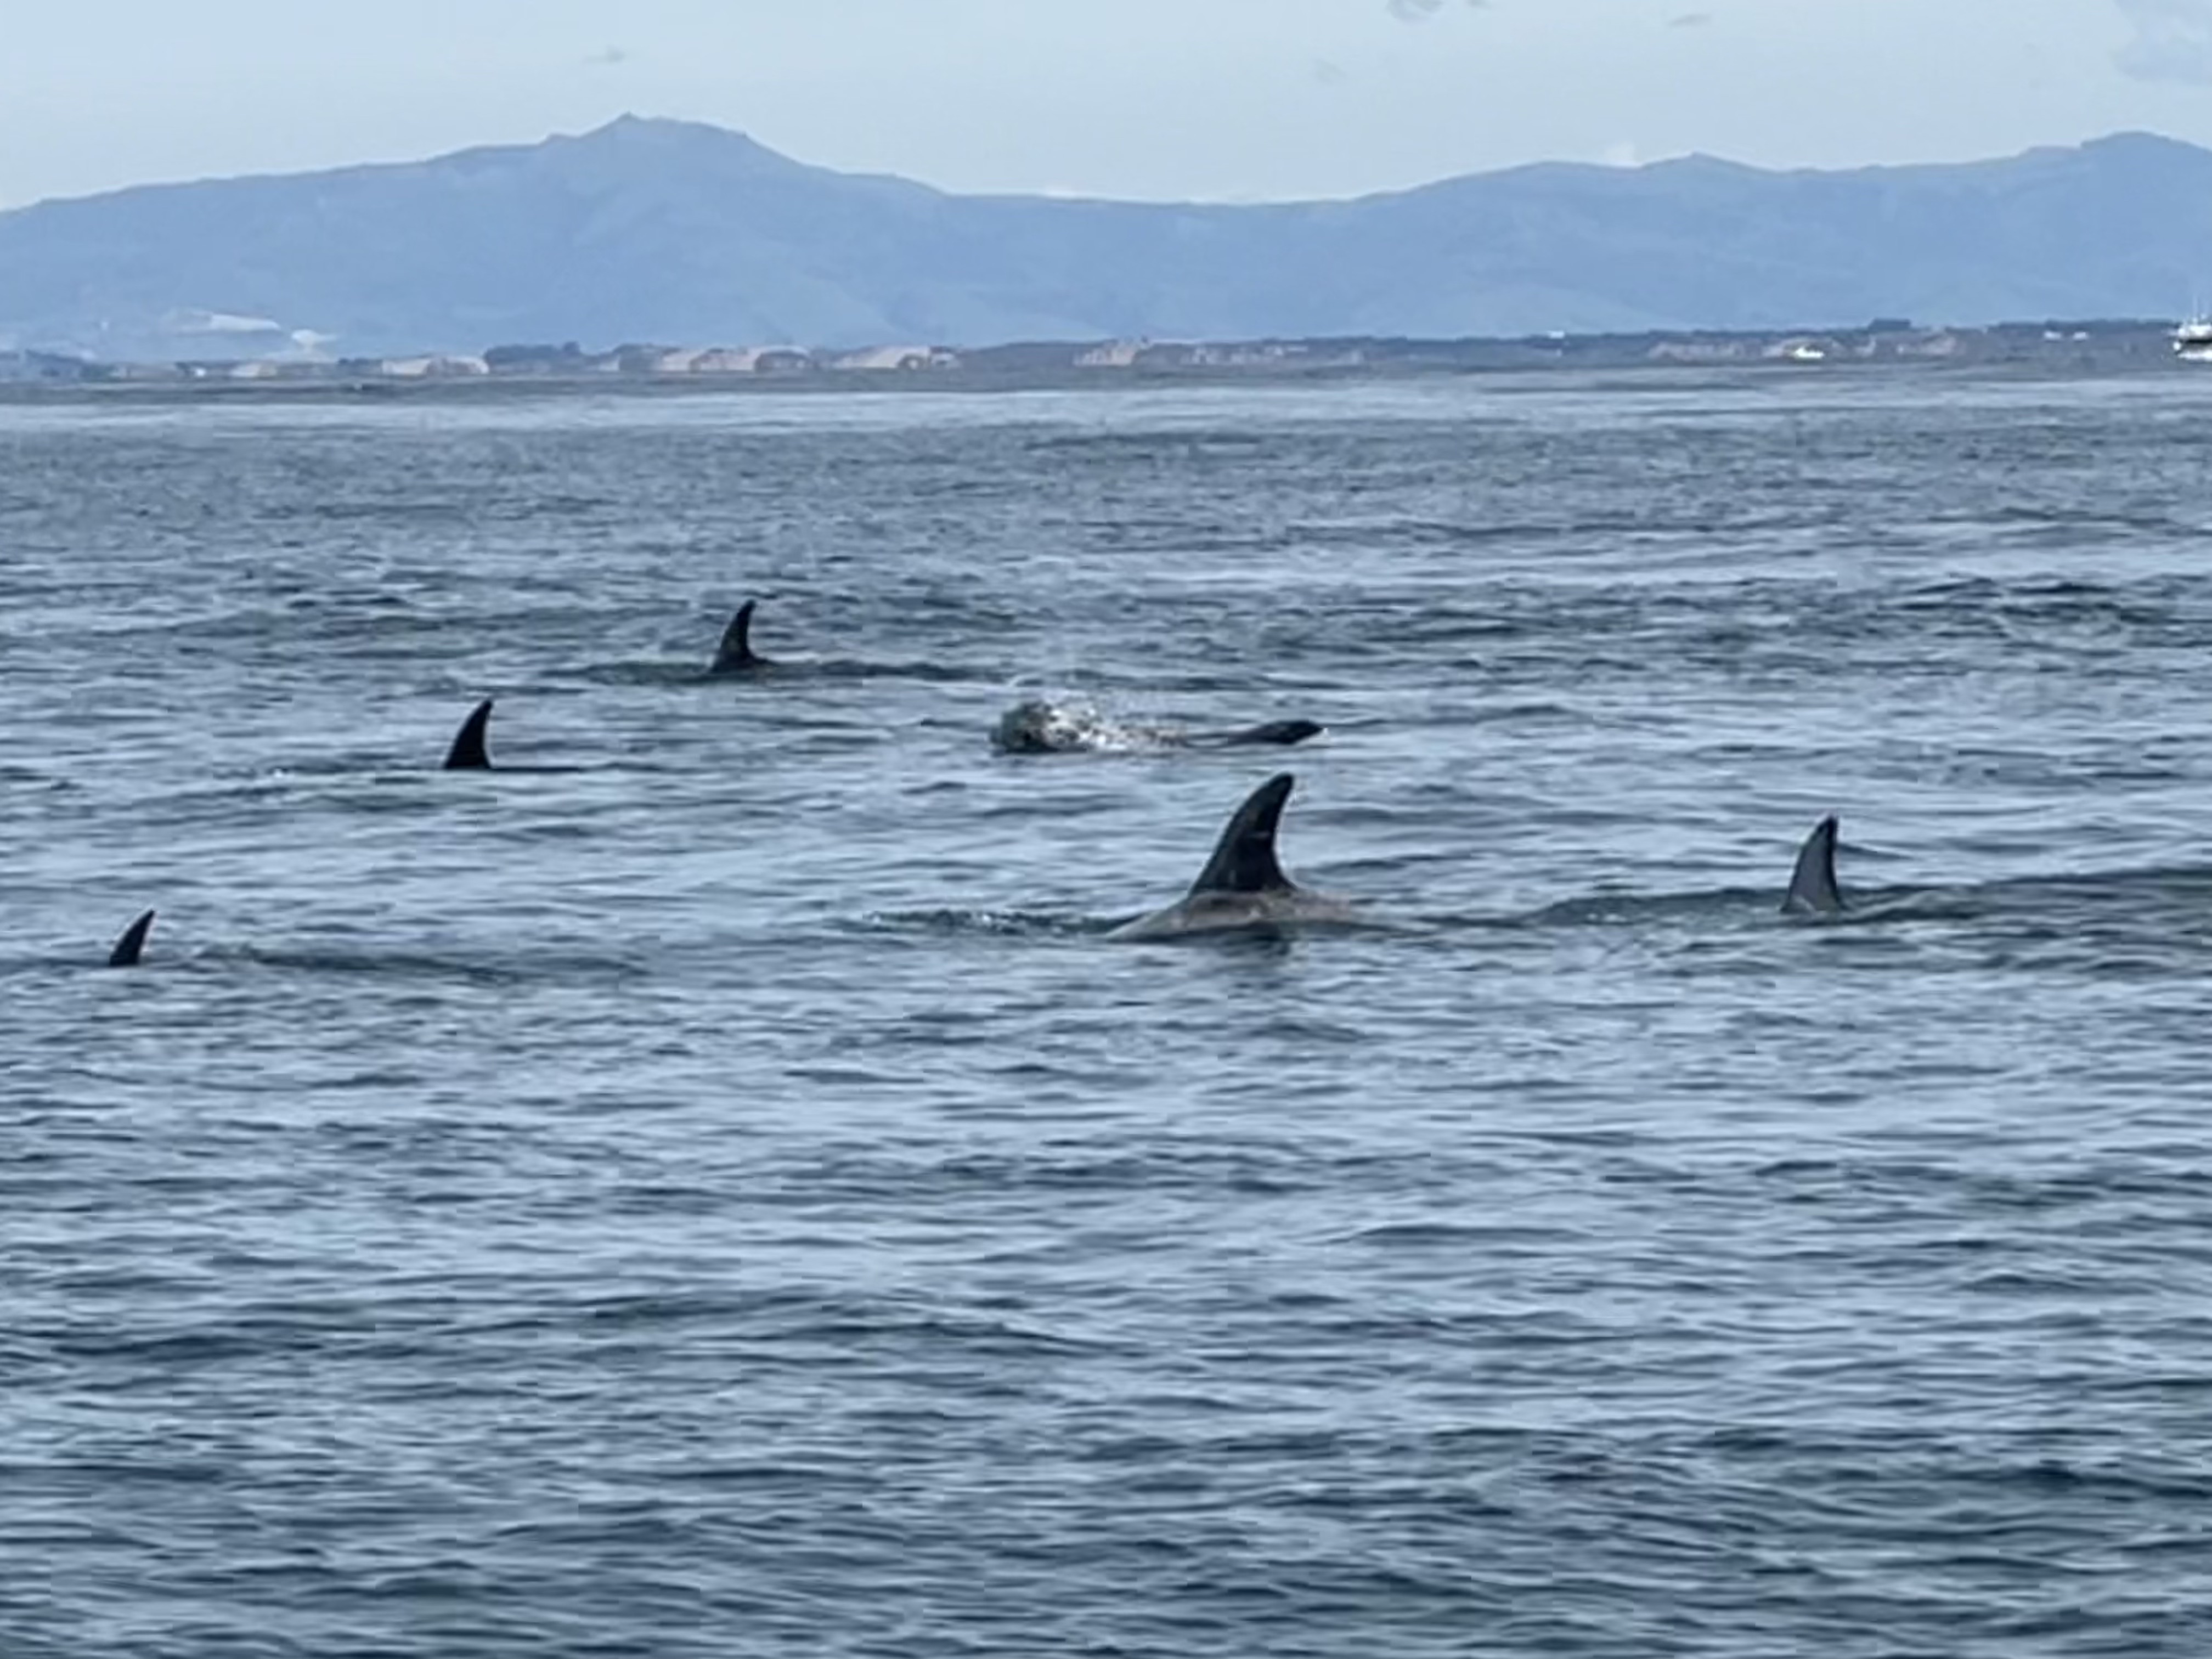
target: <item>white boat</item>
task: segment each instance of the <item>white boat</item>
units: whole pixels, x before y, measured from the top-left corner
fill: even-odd
[[[2177,325],[2172,337],[2174,351],[2183,359],[2196,362],[2212,362],[2212,319],[2200,315]]]

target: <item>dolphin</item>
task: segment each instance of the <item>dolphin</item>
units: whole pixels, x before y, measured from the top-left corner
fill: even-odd
[[[1835,864],[1838,829],[1838,818],[1831,813],[1815,826],[1801,847],[1781,908],[1786,915],[1832,915],[1842,914],[1848,908],[1838,883]]]
[[[740,606],[726,629],[708,672],[715,677],[753,673],[774,666],[770,660],[755,654],[750,645],[750,629],[756,602],[749,599]]]
[[[486,745],[487,726],[494,706],[494,700],[487,697],[471,712],[456,735],[443,763],[443,769],[489,769],[491,764]]]
[[[1283,873],[1274,846],[1281,814],[1296,781],[1293,773],[1275,775],[1252,793],[1229,819],[1210,859],[1185,896],[1173,905],[1117,928],[1110,937],[1127,940],[1162,939],[1242,928],[1275,929],[1300,923],[1355,923],[1359,918],[1346,902],[1301,888]]]
[[[1095,711],[1078,706],[1063,707],[1042,700],[1021,702],[1002,715],[993,732],[992,742],[1001,752],[1012,754],[1063,753],[1099,750],[1161,747],[1291,746],[1323,733],[1327,728],[1318,722],[1302,719],[1276,720],[1221,733],[1187,733],[1164,727],[1118,725]]]
[[[154,909],[148,909],[137,917],[117,940],[106,961],[110,968],[131,968],[140,964],[147,937],[156,914]]]
[[[472,709],[456,734],[442,764],[442,769],[487,770],[498,769],[507,775],[563,774],[581,769],[574,766],[556,764],[502,764],[495,769],[487,747],[489,721],[494,708],[494,699],[486,698]]]

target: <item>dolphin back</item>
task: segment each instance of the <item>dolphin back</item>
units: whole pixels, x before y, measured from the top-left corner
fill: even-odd
[[[1824,915],[1839,914],[1846,908],[1836,875],[1836,852],[1839,823],[1836,816],[1831,815],[1820,821],[1801,847],[1782,908],[1787,913]]]
[[[453,740],[443,764],[443,769],[488,769],[490,765],[486,742],[488,723],[495,702],[488,698],[477,705],[467,717]]]
[[[1220,741],[1226,745],[1295,745],[1322,733],[1327,729],[1318,722],[1302,718],[1267,722],[1226,734]]]
[[[1282,811],[1296,782],[1293,773],[1277,774],[1253,792],[1230,818],[1206,865],[1189,890],[1192,896],[1210,893],[1261,893],[1286,891],[1294,888],[1278,862],[1276,839]]]

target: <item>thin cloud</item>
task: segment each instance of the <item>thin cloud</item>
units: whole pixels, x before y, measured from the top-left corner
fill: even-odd
[[[2212,86],[2212,0],[2115,0],[2119,10],[2133,31],[2132,38],[2117,52],[2115,62],[2124,75],[2144,81]]]
[[[614,67],[628,63],[631,54],[622,46],[611,45],[586,59],[587,64],[598,67]]]
[[[1686,29],[1704,27],[1711,25],[1714,20],[1713,14],[1704,11],[1695,11],[1679,15],[1670,20],[1669,27]]]

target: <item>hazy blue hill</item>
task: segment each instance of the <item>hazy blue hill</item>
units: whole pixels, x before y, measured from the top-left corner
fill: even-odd
[[[2212,283],[2212,151],[2138,134],[1969,165],[1776,173],[1698,156],[1632,170],[1553,163],[1353,201],[1228,208],[952,195],[898,179],[842,174],[793,161],[738,134],[695,124],[627,118],[580,137],[467,151],[419,163],[143,188],[0,214],[0,346],[86,349],[105,356],[228,356],[275,348],[291,329],[322,331],[346,354],[478,349],[502,341],[975,344],[1042,337],[1516,334],[1547,331],[1852,324],[1879,314],[1961,324],[2020,318],[2173,315]]]

